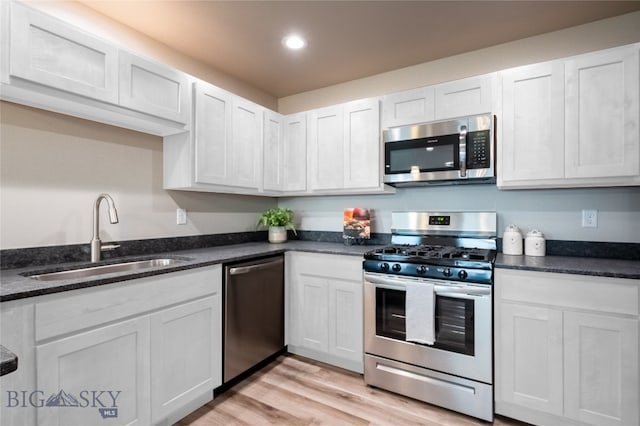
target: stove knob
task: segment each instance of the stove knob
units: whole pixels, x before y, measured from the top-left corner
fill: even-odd
[[[392,270],[395,272],[400,272],[401,268],[401,265],[399,264],[395,264],[392,266]]]
[[[388,271],[389,269],[389,264],[387,263],[381,263],[379,266],[382,271]]]
[[[461,270],[458,272],[458,276],[460,280],[466,280],[468,276],[468,274],[465,270]]]
[[[427,270],[426,266],[422,265],[417,267],[416,272],[419,274],[425,274]]]
[[[443,273],[445,277],[449,277],[452,276],[452,272],[451,269],[447,268],[443,271]]]

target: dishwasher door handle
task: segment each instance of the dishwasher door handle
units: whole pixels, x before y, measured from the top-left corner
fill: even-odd
[[[229,275],[238,275],[245,274],[256,271],[269,268],[282,263],[283,261],[282,259],[278,259],[273,261],[247,266],[237,267],[233,267],[229,269]]]

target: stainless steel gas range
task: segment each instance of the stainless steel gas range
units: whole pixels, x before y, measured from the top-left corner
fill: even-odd
[[[392,217],[392,245],[367,252],[364,257],[364,306],[365,358],[364,377],[367,384],[392,391],[489,421],[493,420],[492,315],[492,289],[496,244],[497,217],[495,212],[393,212]]]

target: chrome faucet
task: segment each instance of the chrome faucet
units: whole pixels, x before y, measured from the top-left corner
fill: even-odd
[[[91,250],[91,262],[96,262],[100,260],[101,256],[101,251],[106,250],[112,250],[120,246],[116,244],[102,245],[99,235],[99,207],[102,200],[106,200],[108,204],[109,219],[112,224],[118,223],[117,211],[113,200],[110,195],[104,193],[99,195],[94,204],[93,211],[93,237],[90,242]]]

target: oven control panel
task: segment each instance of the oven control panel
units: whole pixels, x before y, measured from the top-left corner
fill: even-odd
[[[390,275],[420,277],[435,279],[442,279],[452,281],[457,281],[470,282],[482,284],[491,284],[493,280],[493,274],[491,269],[474,269],[444,266],[398,262],[388,262],[377,260],[363,260],[363,269],[368,272],[373,272],[382,273]]]

